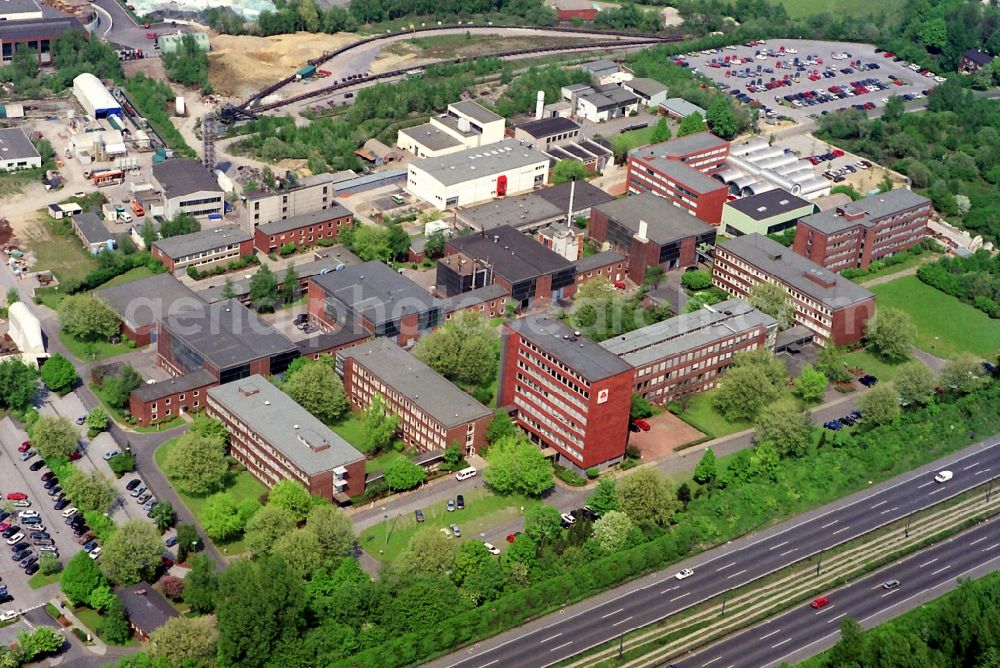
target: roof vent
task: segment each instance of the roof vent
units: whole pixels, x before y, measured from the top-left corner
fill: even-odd
[[[298,424],[296,424],[292,426],[294,430],[298,430],[300,428]]]
[[[269,400],[265,400],[264,403],[265,406],[270,406],[270,402]]]

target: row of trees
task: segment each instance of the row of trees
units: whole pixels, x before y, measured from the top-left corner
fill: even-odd
[[[419,359],[436,371],[455,383],[484,389],[496,380],[499,352],[499,336],[488,319],[475,312],[464,311],[433,332],[420,339],[414,352]]]
[[[185,86],[199,86],[203,92],[210,93],[211,89],[208,79],[208,61],[207,52],[201,49],[192,35],[184,35],[177,49],[163,56],[162,61],[167,74],[170,79]]]
[[[0,81],[13,83],[16,91],[21,97],[41,97],[49,93],[58,93],[71,86],[73,79],[81,73],[91,73],[101,79],[110,79],[120,83],[123,79],[123,74],[116,51],[107,43],[101,40],[89,40],[81,29],[65,32],[51,44],[51,54],[55,71],[40,76],[36,49],[22,45],[15,49],[10,65],[0,68]]]
[[[981,310],[992,318],[1000,318],[1000,259],[985,250],[979,250],[974,255],[966,257],[945,257],[931,263],[925,263],[918,268],[917,275],[920,280]]]

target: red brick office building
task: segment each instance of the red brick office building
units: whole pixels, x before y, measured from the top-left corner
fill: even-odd
[[[595,466],[604,468],[623,460],[628,439],[628,426],[635,372],[632,366],[578,333],[558,319],[540,315],[531,315],[506,324],[502,332],[498,404],[511,410],[512,419],[536,441],[555,450],[556,461],[580,472]]]
[[[337,239],[342,228],[354,224],[354,214],[335,201],[330,208],[324,209],[261,225],[255,228],[253,244],[255,249],[265,254],[276,253],[285,245],[291,243],[299,249],[314,245],[323,239],[332,241]]]
[[[875,311],[875,296],[866,289],[797,254],[765,236],[755,233],[724,241],[716,246],[712,284],[739,298],[746,298],[754,286],[763,282],[770,282],[785,289],[794,307],[794,321],[813,332],[819,343],[838,346],[859,342],[865,334],[865,324]]]
[[[929,233],[928,224],[932,211],[931,201],[907,189],[898,189],[876,194],[831,210],[820,212],[800,219],[797,225],[793,251],[835,272],[850,268],[867,268],[874,261],[908,249],[926,238]]]
[[[129,411],[139,426],[147,427],[162,421],[168,421],[181,414],[203,410],[206,403],[208,389],[218,385],[218,378],[209,370],[204,369],[151,384],[144,384],[130,394]]]
[[[627,259],[620,253],[611,249],[593,255],[576,260],[576,275],[575,280],[578,288],[584,282],[598,278],[604,278],[611,282],[621,281],[625,280],[627,269]]]
[[[702,132],[661,143],[640,148],[629,153],[628,159],[627,184],[628,192],[635,194],[650,192],[668,200],[673,204],[691,213],[699,219],[717,227],[721,223],[722,209],[727,200],[728,186],[710,177],[724,169],[729,152],[729,142],[707,132]]]

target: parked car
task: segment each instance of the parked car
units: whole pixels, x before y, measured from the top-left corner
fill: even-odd
[[[138,478],[133,478],[126,486],[126,490],[130,492],[134,490],[142,484],[142,480]]]
[[[91,551],[99,545],[98,541],[95,539],[93,539],[87,543],[83,547],[84,551],[89,552]]]
[[[824,428],[835,431],[839,431],[842,427],[840,421],[836,420],[832,420],[824,423],[823,426]]]
[[[636,419],[635,424],[643,431],[649,431],[651,427],[647,421],[643,419]]]
[[[177,544],[179,539],[176,535],[174,535],[167,538],[165,542],[166,547],[172,547]]]
[[[86,415],[82,415],[77,417],[75,421],[77,425],[83,425],[85,422],[87,417]]]
[[[12,501],[25,500],[28,498],[27,494],[22,492],[9,492],[6,497],[7,499]]]
[[[452,513],[455,509],[455,504],[453,500],[449,499],[447,502],[447,511]]]
[[[19,562],[27,557],[31,554],[30,550],[24,549],[17,551],[12,554],[12,561]]]
[[[456,498],[456,506],[458,510],[463,510],[465,507],[464,496],[460,494]]]
[[[20,541],[12,546],[11,545],[11,549],[14,553],[22,551],[27,550],[31,547],[30,543],[26,541]]]
[[[31,442],[27,440],[22,442],[22,443],[18,448],[18,452],[23,453],[27,451],[31,448]]]
[[[563,527],[568,527],[575,523],[576,519],[573,515],[564,512],[561,516],[561,523]]]
[[[54,505],[54,509],[58,511],[63,509],[71,502],[67,499],[63,498],[56,501]]]
[[[31,506],[31,502],[27,500],[18,500],[11,503],[15,507],[22,508],[26,508]]]
[[[869,374],[861,377],[858,382],[864,386],[870,388],[877,384],[878,380],[875,376]]]
[[[136,498],[142,495],[146,490],[145,484],[140,483],[139,485],[132,490],[131,495],[132,497]]]
[[[36,472],[45,466],[45,462],[42,460],[34,462],[29,466],[29,470]]]
[[[63,489],[57,484],[52,487],[48,489],[47,494],[51,497],[56,497],[61,494]]]
[[[495,556],[500,556],[500,550],[496,547],[490,543],[484,542],[483,544],[489,553]]]
[[[18,513],[18,517],[22,520],[29,518],[39,518],[39,513],[34,510],[23,510]]]
[[[76,461],[82,458],[82,454],[78,451],[74,451],[69,454],[69,460],[72,461]]]
[[[95,560],[99,558],[102,552],[102,548],[100,547],[96,547],[93,551],[89,552],[89,555],[92,560]]]
[[[96,537],[95,533],[88,531],[83,534],[77,538],[78,544],[83,545]]]
[[[22,462],[27,461],[32,458],[38,454],[33,450],[28,450],[20,455],[19,457]]]
[[[457,538],[461,536],[461,532],[457,524],[452,523],[450,526],[450,529],[453,536]]]
[[[57,477],[53,477],[46,481],[43,486],[46,490],[50,490],[58,486],[59,481]]]
[[[33,575],[38,572],[39,568],[38,563],[33,563],[28,566],[25,570],[25,574],[29,576]]]
[[[108,461],[122,452],[116,448],[103,453],[102,458],[106,461]]]
[[[45,482],[49,480],[55,476],[54,472],[50,471],[46,471],[41,477],[41,482]]]
[[[516,541],[517,536],[521,535],[521,532],[515,532],[508,534],[506,537],[506,542],[513,544],[512,543]]]

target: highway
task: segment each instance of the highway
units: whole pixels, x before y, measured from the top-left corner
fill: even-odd
[[[573,614],[557,613],[512,634],[456,652],[431,665],[453,668],[484,668],[491,666],[543,667],[559,662],[629,631],[643,627],[813,555],[850,540],[993,479],[1000,470],[1000,443],[995,437],[975,450],[950,457],[888,481],[846,503],[838,501],[806,518],[796,518],[739,547],[722,546],[618,589],[613,597],[601,596]],[[934,473],[946,468],[954,472],[953,480],[940,484],[933,481]],[[672,575],[681,567],[694,568],[694,576],[678,582]]]
[[[1000,563],[1000,524],[994,518],[942,543],[929,547],[857,581],[823,595],[831,601],[828,605],[814,610],[807,602],[784,614],[770,619],[759,625],[728,637],[698,652],[674,660],[685,667],[738,668],[762,668],[778,664],[784,660],[799,660],[819,649],[835,640],[842,618],[849,617],[871,626],[893,609],[900,613],[908,602],[917,603],[916,599],[939,596],[943,585],[953,584],[957,578],[970,575],[977,570],[994,570]],[[900,587],[887,590],[881,585],[889,579],[899,580]]]

